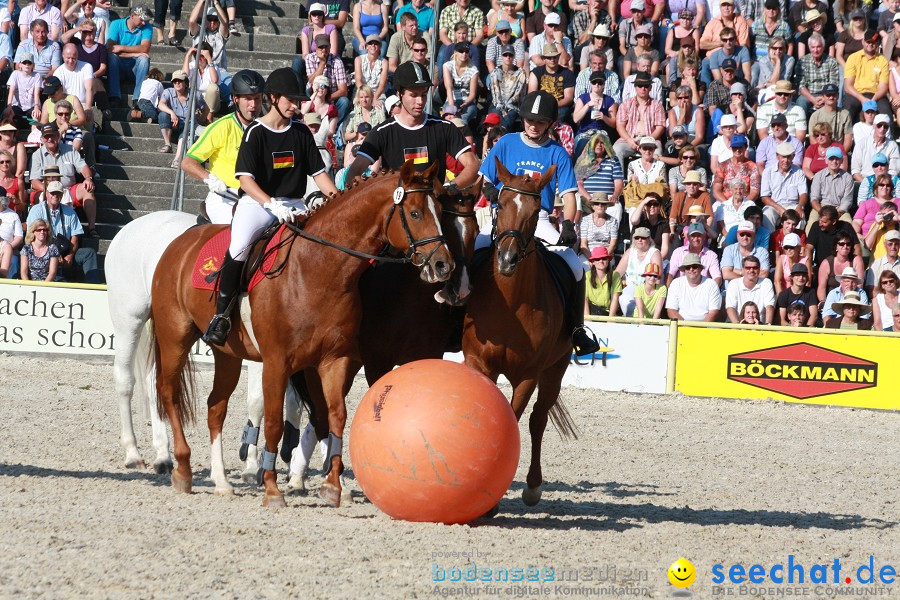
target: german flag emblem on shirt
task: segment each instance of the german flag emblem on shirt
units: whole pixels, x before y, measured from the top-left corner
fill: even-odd
[[[408,148],[404,148],[404,161],[412,159],[415,164],[428,164],[428,154],[427,147]]]
[[[292,168],[294,165],[294,156],[293,151],[272,152],[273,162],[273,169]]]

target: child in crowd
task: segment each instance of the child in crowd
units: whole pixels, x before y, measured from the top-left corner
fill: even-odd
[[[163,74],[161,70],[157,68],[151,68],[146,79],[142,83],[137,104],[137,108],[132,111],[132,120],[139,120],[151,123],[158,119],[159,111],[158,106],[159,100],[164,90],[162,82]]]
[[[741,308],[740,315],[742,319],[738,322],[741,324],[760,325],[760,317],[758,308],[753,301],[747,301]]]
[[[24,128],[28,126],[27,117],[31,117],[34,121],[39,121],[41,116],[40,100],[41,82],[41,76],[34,72],[34,62],[32,54],[26,52],[21,58],[20,64],[21,70],[13,70],[8,81],[8,90],[7,105],[12,112],[12,116],[18,128]]]

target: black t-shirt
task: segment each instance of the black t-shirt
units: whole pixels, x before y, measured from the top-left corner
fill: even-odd
[[[312,135],[306,125],[298,121],[292,121],[289,127],[278,131],[270,129],[257,120],[248,127],[244,134],[235,166],[235,176],[246,175],[252,176],[263,191],[273,197],[302,198],[306,195],[307,176],[314,176],[325,171],[326,167]]]
[[[533,72],[538,83],[538,89],[549,93],[555,97],[560,102],[564,97],[566,89],[574,88],[576,84],[576,78],[574,74],[571,70],[564,68],[559,68],[555,74],[548,73],[545,66],[534,68]]]
[[[325,4],[327,10],[326,15],[326,20],[337,20],[340,12],[347,12],[349,15],[350,9],[350,0],[329,0],[323,4]],[[309,0],[307,7],[307,10],[314,3],[322,1],[320,0]]]
[[[647,227],[650,231],[652,241],[653,240],[655,247],[661,249],[662,247],[662,235],[669,232],[668,223],[666,219],[658,218],[656,224],[651,224],[648,218],[643,216],[635,229],[642,227]]]
[[[436,161],[439,165],[438,178],[443,182],[446,169],[446,158],[448,154],[457,159],[465,152],[472,149],[457,127],[448,121],[428,116],[422,126],[412,129],[408,128],[393,119],[381,124],[371,131],[359,148],[358,155],[362,155],[374,162],[381,158],[383,167],[389,169],[399,169],[407,159],[413,159],[418,171],[423,171]]]
[[[807,238],[807,244],[813,245],[814,251],[814,263],[816,267],[824,260],[835,253],[835,243],[839,232],[846,232],[850,237],[851,241],[854,245],[860,242],[855,231],[849,223],[839,220],[835,229],[831,232],[823,232],[819,226],[818,222],[813,223]]]
[[[805,304],[808,318],[810,313],[810,308],[818,304],[818,300],[816,292],[811,288],[804,288],[800,294],[794,294],[789,286],[779,294],[776,300],[776,308],[779,309],[783,308],[788,309],[794,302],[801,301]]]

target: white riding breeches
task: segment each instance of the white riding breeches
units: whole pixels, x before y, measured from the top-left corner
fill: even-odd
[[[264,230],[276,220],[275,216],[250,196],[242,196],[238,203],[231,226],[231,241],[229,247],[229,253],[234,260],[243,261],[247,260],[248,254],[252,245],[259,237]],[[302,199],[282,199],[290,206],[304,212],[306,211],[306,205]]]
[[[535,237],[543,241],[549,250],[562,257],[571,269],[576,281],[581,281],[585,272],[589,267],[573,249],[556,245],[559,240],[560,232],[549,222],[549,213],[542,209],[539,213]],[[490,245],[493,222],[486,222],[481,229],[476,239],[475,248],[476,250]]]
[[[228,199],[214,192],[209,192],[205,200],[206,212],[212,224],[231,224],[235,202],[236,201]],[[228,188],[228,192],[237,196],[238,190],[232,188]]]

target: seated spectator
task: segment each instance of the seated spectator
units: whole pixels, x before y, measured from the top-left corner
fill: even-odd
[[[354,58],[354,80],[357,91],[364,85],[368,86],[373,92],[373,106],[382,109],[385,101],[389,70],[387,60],[380,56],[382,43],[379,38],[369,36],[366,42],[366,53]],[[423,40],[418,46],[414,41],[412,52],[425,54],[427,47]]]
[[[85,62],[91,66],[93,74],[92,86],[93,102],[102,113],[106,121],[112,120],[109,110],[109,98],[104,78],[108,78],[108,67],[109,61],[107,47],[99,42],[96,36],[98,29],[96,23],[91,20],[86,20],[77,27],[82,39],[74,38],[68,35],[72,30],[67,31],[63,36],[66,41],[71,40],[75,43],[78,50],[78,61]]]
[[[757,112],[757,133],[761,141],[771,133],[769,129],[774,115],[779,114],[784,115],[787,121],[787,131],[788,135],[796,137],[801,143],[805,141],[807,133],[807,121],[805,111],[798,105],[791,101],[795,91],[790,81],[786,80],[780,80],[774,86],[772,102],[761,102]]]
[[[169,153],[173,152],[172,143],[173,132],[181,145],[181,138],[189,112],[190,97],[188,93],[188,77],[184,71],[179,70],[173,73],[171,82],[173,87],[165,89],[158,103],[159,112],[158,116],[160,129],[164,144],[158,151],[162,153]],[[204,116],[208,113],[202,96],[197,90],[196,95],[196,108],[198,115]],[[173,161],[173,168],[177,168],[177,152],[176,157]]]
[[[657,264],[661,273],[662,267],[662,259],[659,247],[655,246],[651,236],[651,231],[646,227],[637,227],[632,236],[632,245],[625,251],[616,269],[623,280],[623,291],[620,299],[623,315],[629,317],[633,315],[635,305],[634,301],[635,290],[643,284],[643,274],[648,264],[652,263]]]
[[[357,131],[360,125],[364,123],[369,125],[371,129],[385,121],[385,116],[382,110],[373,106],[373,93],[371,88],[367,85],[357,88],[354,110],[350,114],[347,120],[343,138],[347,142],[355,141],[357,136]]]
[[[343,164],[347,165],[351,164],[357,155],[359,146],[365,141],[365,139],[372,128],[367,122],[362,122],[358,124],[354,141],[347,143],[344,149],[344,159]]]
[[[818,296],[820,300],[824,300],[828,290],[832,289],[838,285],[838,273],[844,273],[849,269],[853,269],[859,282],[863,281],[865,267],[861,256],[854,254],[853,249],[853,237],[847,232],[837,232],[835,246],[832,255],[824,259],[818,267]]]
[[[721,46],[721,33],[724,28],[732,28],[736,33],[739,46],[749,46],[750,39],[748,19],[736,13],[734,0],[724,0],[719,2],[719,16],[709,15],[709,22],[705,25],[699,44],[700,49],[706,51],[714,50]],[[705,3],[697,3],[698,16],[706,11]],[[702,23],[702,18],[694,24]],[[752,17],[748,17],[752,21]]]
[[[0,195],[0,244],[3,250],[0,262],[0,276],[12,279],[19,276],[19,251],[23,244],[23,230],[20,217],[12,207],[16,205],[14,201],[15,196],[7,192]],[[0,174],[10,159],[9,153],[4,150],[0,152]]]
[[[685,276],[677,278],[669,284],[666,301],[667,317],[672,320],[697,321],[713,322],[718,319],[722,298],[718,285],[711,279],[705,277],[701,274],[702,266],[700,258],[694,254],[686,254],[680,267]]]
[[[389,4],[372,0],[361,0],[353,5],[352,12],[353,33],[352,42],[356,56],[364,54],[366,41],[371,36],[375,36],[383,42],[381,46],[386,54],[385,42],[389,33]]]
[[[299,114],[304,116],[311,113],[317,114],[320,117],[318,123],[323,131],[323,141],[329,137],[334,135],[337,129],[338,124],[336,107],[331,102],[327,78],[320,75],[313,80],[313,92],[310,100],[301,103]]]
[[[516,65],[515,52],[512,46],[507,45],[501,48],[501,66],[492,71],[490,85],[492,100],[491,112],[499,115],[502,126],[509,131],[516,126],[519,119],[519,106],[526,92],[528,74]]]
[[[19,39],[23,41],[28,40],[33,32],[30,28],[31,24],[36,20],[42,20],[48,24],[48,38],[54,42],[58,41],[63,26],[61,10],[46,0],[33,0],[33,2],[26,6],[20,13],[18,18],[19,34]]]
[[[713,211],[710,196],[704,189],[705,185],[703,174],[698,170],[689,170],[680,183],[683,191],[675,192],[669,217],[670,225],[675,226],[684,226],[687,220],[687,212],[689,208],[697,205],[701,206],[706,216],[712,215]],[[670,188],[673,184],[672,172],[678,172],[678,169],[671,169],[669,174]],[[680,238],[680,232],[677,233],[676,238]]]
[[[838,97],[838,86],[840,82],[840,68],[835,58],[827,54],[825,46],[825,40],[821,34],[815,33],[808,38],[809,54],[803,56],[800,65],[801,73],[797,103],[808,114],[826,108],[826,95],[833,94],[834,103],[827,107],[827,112],[836,115],[836,105]],[[847,122],[842,122],[842,131],[834,136],[843,142],[843,132],[849,129],[849,113],[845,113],[847,118]],[[825,121],[821,115],[816,122]],[[816,123],[810,122],[809,127],[813,127]]]
[[[50,227],[48,222],[43,219],[37,219],[30,223],[20,257],[20,275],[22,280],[56,282],[60,256],[57,246],[51,243],[53,239],[50,235]],[[48,194],[60,196],[62,192],[61,186],[57,183]]]
[[[681,276],[683,263],[687,256],[694,255],[699,257],[703,277],[713,280],[718,286],[722,285],[723,279],[720,264],[716,253],[708,248],[706,230],[705,226],[701,223],[693,223],[686,230],[687,245],[679,245],[673,252],[668,267],[667,285],[671,287],[673,280]]]
[[[68,101],[63,99],[55,103],[54,111],[55,119],[54,121],[59,129],[61,142],[72,146],[75,151],[81,153],[83,157],[89,154],[90,158],[86,157],[85,159],[90,168],[95,162],[93,159],[94,155],[93,151],[89,153],[84,151],[85,145],[85,133],[80,127],[71,124],[70,120],[73,116],[73,107]]]
[[[811,259],[807,256],[801,256],[803,245],[801,238],[797,233],[791,233],[786,236],[782,242],[782,250],[776,253],[774,273],[774,284],[776,294],[780,294],[785,288],[790,287],[792,274],[798,265],[804,267],[804,272],[807,276],[807,282],[811,266]]]
[[[34,62],[34,72],[40,76],[42,81],[50,72],[62,63],[60,46],[53,41],[48,39],[48,27],[47,22],[39,18],[31,21],[30,26],[31,36],[29,40],[23,37],[16,50],[15,58],[16,68],[20,68],[24,56],[31,56]]]
[[[601,71],[596,71],[591,74],[590,81],[591,91],[576,98],[573,114],[573,120],[578,128],[575,141],[575,159],[579,156],[590,139],[599,131],[603,131],[610,135],[614,134],[616,125],[617,106],[614,99],[604,93],[605,81],[605,74]]]
[[[570,69],[574,63],[572,57],[573,51],[571,41],[568,37],[564,35],[565,31],[562,27],[559,12],[551,12],[544,18],[543,31],[531,38],[529,45],[530,66],[529,70],[533,71],[538,67],[545,66],[548,56],[557,56],[555,67]],[[543,54],[548,46],[552,46],[554,51],[547,55]]]
[[[41,92],[46,98],[42,106],[40,123],[52,122],[56,117],[56,103],[65,100],[73,107],[73,111],[70,117],[69,122],[73,125],[81,127],[87,125],[87,117],[83,105],[77,97],[67,93],[59,79],[54,76],[50,76],[45,79]]]
[[[808,258],[805,253],[806,235],[804,231],[799,225],[802,219],[797,211],[790,209],[784,212],[781,217],[778,229],[770,236],[769,245],[770,252],[774,252],[776,258],[784,252],[783,244],[785,237],[795,232],[799,237],[801,242],[799,248],[799,256]]]
[[[608,3],[601,0],[583,0],[574,4],[572,8],[572,26],[570,30],[577,46],[591,47],[591,43],[596,37],[597,28],[602,26],[606,27],[606,43],[611,36],[609,29],[612,25],[612,19],[608,10]],[[580,68],[584,68],[585,60],[578,61]]]
[[[607,207],[612,203],[606,193],[598,192],[590,196],[591,213],[582,216],[580,227],[580,247],[585,255],[592,256],[596,248],[605,248],[610,256],[614,254],[618,239],[619,231],[619,221],[614,217],[607,215]]]
[[[874,163],[875,156],[879,154],[887,158],[888,172],[892,175],[900,175],[900,150],[895,142],[887,136],[890,129],[890,117],[886,114],[878,114],[874,120],[873,135],[857,142],[854,147],[851,166],[851,172],[855,180],[861,182],[866,177],[875,172],[870,166]]]
[[[558,47],[552,44],[544,44],[542,55],[542,65],[534,68],[529,75],[528,88],[529,93],[540,90],[546,91],[556,98],[559,108],[559,121],[569,121],[572,114],[574,105],[575,87],[575,76],[572,71],[560,64],[559,60],[560,56]]]
[[[852,291],[848,291],[840,301],[833,302],[831,305],[831,312],[835,313],[837,316],[825,320],[825,327],[833,329],[871,330],[873,326],[871,316],[872,310],[871,306],[862,301],[859,293]]]
[[[684,149],[690,147],[687,142],[687,132],[683,126],[677,126],[672,132],[669,141],[664,144],[662,152],[658,157],[662,162],[668,166],[682,166],[683,162],[680,156]],[[669,169],[670,174],[674,169]],[[680,173],[681,169],[676,170]]]
[[[17,179],[17,185],[20,196],[19,200],[24,200],[25,181],[24,176],[28,163],[26,148],[25,143],[17,140],[18,130],[10,120],[0,121],[0,150],[4,150],[10,153],[12,160],[10,173]],[[17,208],[22,209],[25,204],[17,201],[19,205]]]
[[[8,78],[12,64],[14,50],[12,41],[8,32],[11,24],[11,20],[8,13],[8,9],[4,8],[0,8],[0,84],[4,83],[4,80]]]
[[[878,113],[878,106],[876,102],[869,100],[864,103],[862,112],[860,114],[859,121],[853,124],[852,130],[853,140],[853,145],[860,145],[864,139],[871,137],[874,133],[874,120]],[[887,137],[890,138],[890,130],[888,130]]]
[[[593,31],[591,43],[584,46],[582,50],[581,57],[578,63],[579,67],[582,71],[586,69],[607,71],[607,80],[610,85],[610,91],[613,96],[619,99],[620,89],[620,80],[616,71],[607,69],[609,65],[615,65],[615,54],[610,42],[612,35],[610,27],[604,24],[600,24]],[[601,69],[598,65],[594,65],[591,61],[594,56],[602,56],[605,62]],[[616,73],[615,78],[611,77],[609,73]]]
[[[763,45],[757,39],[755,43],[757,55],[757,62],[752,65],[752,78],[750,83],[751,89],[764,90],[769,90],[776,85],[776,81],[792,79],[795,69],[795,61],[790,50],[785,39],[778,37],[774,37]],[[764,56],[758,56],[761,51]]]
[[[68,27],[59,40],[63,44],[72,41],[82,39],[83,24],[91,21],[94,25],[93,29],[97,43],[105,46],[109,24],[107,11],[107,17],[103,17],[96,11],[97,7],[96,0],[75,0],[66,11],[62,18],[68,23]]]
[[[854,184],[852,176],[845,169],[846,159],[841,148],[833,145],[826,150],[826,168],[820,170],[812,177],[810,200],[811,208],[809,220],[809,226],[818,219],[821,208],[826,205],[837,208],[839,217],[846,221],[850,220],[849,211],[853,201],[853,190]],[[824,126],[829,127],[825,122],[815,127]],[[805,166],[808,159],[804,158]]]
[[[618,200],[621,197],[624,185],[622,168],[618,160],[610,155],[611,145],[608,137],[601,133],[597,133],[590,140],[586,146],[584,152],[576,159],[575,168],[576,181],[582,198],[590,198],[597,193],[603,193],[607,195],[615,212],[610,213],[620,221],[622,217],[622,210]]]
[[[82,279],[87,283],[102,283],[102,277],[98,266],[97,255],[95,249],[80,247],[80,236],[85,232],[75,211],[72,207],[60,204],[64,183],[60,188],[54,187],[55,192],[49,194],[42,202],[31,207],[26,220],[30,230],[35,221],[43,219],[51,226],[48,235],[51,241],[59,236],[69,241],[67,252],[60,252],[57,276],[61,275],[68,281],[78,281]],[[27,269],[26,261],[22,260],[22,270]],[[43,147],[34,153],[44,152]],[[45,130],[53,125],[44,126]],[[32,160],[33,166],[35,159],[33,155]],[[34,174],[34,165],[31,172]]]
[[[755,202],[745,197],[747,185],[742,178],[730,178],[728,187],[731,197],[724,201],[718,201],[714,203],[714,222],[721,238],[733,230],[737,233],[736,228],[741,221],[745,220],[745,213],[751,207],[755,207]],[[721,185],[718,181],[716,185]]]
[[[788,325],[790,321],[789,313],[793,307],[802,306],[803,312],[804,326],[815,327],[818,317],[818,299],[816,293],[810,286],[810,281],[808,265],[798,261],[792,265],[790,270],[783,279],[787,280],[788,286],[783,284],[783,289],[777,292],[776,306],[779,316],[779,324]],[[780,268],[775,271],[780,274]]]
[[[34,72],[34,63],[32,55],[24,52],[20,57],[19,69],[14,69],[7,83],[8,88],[7,105],[11,113],[10,117],[14,119],[19,126],[23,128],[28,125],[25,117],[29,117],[39,122],[41,118],[40,96],[41,88],[41,76]]]
[[[746,301],[739,311],[740,320],[738,324],[758,325],[762,324],[758,308],[753,301]]]
[[[693,42],[693,38],[686,38],[676,53],[666,60],[665,69],[665,80],[671,89],[677,79],[684,77],[686,66],[690,64],[696,74],[697,70],[697,59],[696,46]],[[696,77],[693,88],[697,88]]]
[[[815,96],[816,102],[810,105],[817,109],[812,114],[808,123],[808,129],[815,131],[816,126],[821,123],[826,123],[831,126],[834,139],[841,144],[845,154],[853,147],[854,140],[849,113],[838,106],[838,84],[828,83],[822,86],[822,92],[819,96]],[[871,118],[874,120],[874,111]]]
[[[753,205],[744,210],[744,220],[750,222],[755,227],[754,246],[760,248],[768,250],[771,243],[771,237],[773,230],[769,229],[763,225],[763,216],[762,212],[758,206]],[[732,245],[739,241],[739,231],[738,226],[734,226],[727,231],[721,244],[726,245]],[[795,215],[797,211],[793,211]]]
[[[600,316],[617,316],[619,308],[619,299],[623,288],[620,274],[610,268],[610,254],[605,247],[601,246],[593,249],[589,260],[591,267],[587,282],[587,288],[585,314]]]
[[[146,79],[143,83],[139,92],[137,108],[140,114],[140,120],[149,123],[156,121],[159,115],[159,101],[164,91],[164,87],[162,83],[163,73],[157,68],[151,68]]]
[[[746,135],[755,130],[756,114],[746,101],[747,93],[745,84],[737,82],[730,86],[730,103],[725,106],[716,106],[711,113],[711,127],[713,135],[718,133],[722,120],[729,115],[735,119],[735,133]]]
[[[761,177],[759,167],[748,158],[748,144],[746,136],[739,134],[734,134],[731,138],[731,157],[717,163],[715,169],[712,190],[713,201],[717,202],[726,203],[730,200],[732,193],[731,186],[725,184],[740,178],[744,183],[744,196],[752,202],[759,198]]]
[[[768,277],[770,270],[769,255],[766,247],[759,247],[754,244],[756,228],[751,221],[742,221],[737,227],[738,242],[727,246],[723,252],[721,261],[722,275],[726,282],[743,277],[743,266],[745,258],[752,256],[757,259],[759,268],[758,276],[764,278]]]
[[[733,115],[728,114],[722,116],[718,124],[714,124],[716,136],[709,147],[710,163],[711,168],[714,172],[718,170],[719,164],[733,157],[732,140],[736,134],[737,120]],[[743,139],[739,136],[738,140]]]
[[[828,166],[826,154],[829,150],[840,154],[841,160],[841,168],[846,171],[849,162],[844,157],[842,145],[834,140],[832,136],[832,128],[830,124],[822,122],[816,125],[812,135],[813,141],[805,151],[802,165],[802,169],[807,179],[811,181],[816,173],[826,169]]]
[[[219,109],[221,99],[221,95],[219,86],[220,78],[217,67],[212,62],[212,49],[210,45],[204,42],[203,46],[199,49],[195,47],[189,48],[185,54],[182,65],[182,70],[187,74],[189,82],[194,71],[198,71],[196,80],[197,90],[203,97],[212,119]]]
[[[894,313],[900,313],[900,305],[898,305],[898,290],[900,290],[900,277],[892,269],[888,268],[880,272],[878,284],[873,291],[875,295],[872,303],[873,315],[873,330],[896,331]],[[900,236],[893,240],[900,243]]]
[[[863,183],[868,189],[864,199],[859,201],[858,208],[852,222],[854,228],[861,237],[867,234],[881,209],[884,202],[891,201],[895,196],[895,191],[898,178],[889,176],[886,170],[886,158],[882,155],[877,155],[873,158],[875,174],[866,178]],[[867,185],[871,179],[871,186]]]
[[[686,131],[691,145],[696,147],[705,142],[705,115],[700,107],[692,103],[691,89],[686,86],[679,86],[676,91],[677,103],[669,110],[668,119],[668,128],[671,133],[675,127],[682,126]]]
[[[459,42],[455,44],[453,59],[443,64],[443,82],[446,95],[446,106],[454,106],[457,110],[457,114],[468,127],[477,117],[477,102],[479,82],[478,69],[470,58],[470,42]]]
[[[651,262],[646,265],[643,275],[643,284],[637,287],[634,293],[635,308],[634,313],[635,318],[645,318],[660,319],[665,306],[667,291],[667,285],[660,285],[661,269],[659,265]]]
[[[722,77],[721,69],[725,60],[734,61],[739,80],[750,83],[752,62],[748,48],[738,44],[737,35],[734,29],[727,27],[721,30],[719,35],[722,46],[718,49],[711,52],[708,57],[708,66],[709,74],[701,70],[701,77],[707,84]]]
[[[409,13],[416,17],[418,29],[424,33],[429,37],[432,35],[433,29],[436,22],[436,17],[434,9],[423,0],[411,0],[396,11],[395,16],[398,23],[404,13]],[[503,14],[507,15],[506,9],[509,5],[509,0],[504,0],[501,4],[504,8]],[[518,33],[518,37],[522,34],[521,25],[517,19]],[[515,1],[512,4],[513,14],[515,7]],[[388,46],[385,42],[384,47]]]
[[[821,11],[816,9],[808,10],[805,14],[804,20],[799,30],[800,32],[797,38],[797,55],[799,59],[803,59],[810,53],[809,40],[814,36],[824,36],[826,24],[825,6],[823,3]],[[824,57],[831,50],[825,46],[825,37],[822,38],[823,45],[822,52]],[[802,31],[805,26],[806,30]]]
[[[152,17],[147,9],[137,4],[132,8],[129,16],[112,22],[108,36],[109,66],[109,97],[113,104],[121,104],[121,81],[123,77],[135,77],[135,89],[139,90],[149,69],[152,31],[149,21]]]
[[[326,23],[326,16],[327,6],[322,3],[316,2],[310,5],[310,9],[308,15],[308,24],[301,29],[300,37],[301,45],[301,53],[303,57],[315,52],[317,46],[316,38],[321,35],[328,37],[329,41],[329,51],[337,57],[342,39],[336,25],[332,23]],[[295,72],[299,69],[294,67]]]
[[[53,74],[60,82],[66,96],[74,96],[79,100],[83,107],[93,107],[94,85],[93,67],[89,64],[78,59],[78,49],[76,45],[68,42],[63,49],[62,54],[63,64],[56,68]],[[90,117],[86,114],[86,126],[90,121]]]
[[[649,97],[653,100],[661,102],[663,100],[662,93],[662,83],[659,77],[651,75],[650,71],[652,63],[649,58],[645,56],[640,56],[636,62],[636,72],[625,78],[622,89],[622,101],[624,102],[635,97],[637,94],[638,81],[645,82],[650,86]]]
[[[509,21],[502,20],[496,23],[496,35],[490,38],[485,49],[485,60],[487,69],[489,73],[493,72],[497,67],[501,66],[502,61],[501,56],[501,50],[507,46],[513,51],[514,59],[514,64],[519,68],[524,68],[526,53],[525,43],[520,37],[513,37],[512,29]]]
[[[677,56],[678,52],[682,47],[686,46],[695,48],[700,46],[700,29],[694,26],[694,13],[690,8],[685,8],[677,13],[677,21],[673,27],[671,27],[666,35],[665,44],[665,56],[667,59]]]
[[[650,24],[646,24],[639,27],[636,31],[636,35],[637,45],[629,49],[624,57],[623,70],[623,76],[627,79],[631,73],[635,62],[641,57],[646,57],[650,62],[650,68],[649,73],[655,77],[659,74],[660,60],[660,56],[659,51],[651,47],[651,42],[653,29]]]
[[[864,289],[860,287],[860,280],[856,271],[853,267],[846,267],[838,280],[838,285],[829,291],[824,301],[822,312],[825,326],[827,327],[830,320],[834,319],[840,316],[839,312],[833,310],[833,304],[842,301],[847,293],[856,293],[862,302],[868,304],[869,298]],[[861,315],[864,319],[869,318],[869,315]]]
[[[830,206],[823,206],[818,220],[808,231],[806,246],[808,255],[812,256],[814,269],[818,269],[822,262],[834,254],[838,233],[846,233],[852,242],[853,255],[861,257],[861,247],[853,227],[845,221],[839,221],[837,210]]]
[[[883,237],[884,254],[879,258],[873,261],[865,273],[865,289],[870,297],[874,297],[874,289],[879,277],[887,271],[892,271],[900,277],[900,258],[898,258],[898,251],[900,251],[900,233],[896,230],[890,229]]]
[[[731,89],[734,84],[739,82],[737,76],[737,64],[732,58],[726,58],[722,63],[720,67],[721,77],[712,81],[709,85],[704,100],[708,111],[711,117],[717,107],[725,112],[731,100]]]
[[[645,228],[650,232],[650,236],[653,243],[660,251],[665,258],[669,255],[671,238],[669,225],[661,204],[661,195],[651,191],[644,194],[643,200],[630,212],[630,223],[634,230]]]
[[[416,17],[409,13],[405,13],[399,20],[399,25],[396,32],[391,36],[386,54],[389,70],[392,74],[399,65],[413,59],[413,46],[417,39],[425,42],[427,55],[430,49],[430,38],[420,38]],[[454,38],[465,42],[468,38],[468,34],[461,33],[464,29],[467,33],[467,25],[463,23]],[[437,61],[439,65],[443,64],[450,55],[442,48]],[[448,40],[450,51],[455,43]]]
[[[644,0],[632,0],[630,8],[631,15],[626,15],[624,9],[621,15],[623,19],[618,25],[619,49],[619,56],[624,57],[630,49],[637,46],[637,33],[644,25],[650,24],[652,28],[653,20],[648,18]],[[651,29],[651,43],[655,42],[655,30]],[[622,61],[620,57],[620,70]],[[615,17],[615,13],[611,16]]]
[[[333,25],[337,31],[337,44],[335,56],[342,56],[345,49],[345,41],[343,29],[345,26],[350,14],[350,0],[337,0],[336,2],[324,4],[325,10],[325,14],[324,25]],[[235,7],[229,6],[229,18],[232,23],[234,22],[234,17],[232,13]],[[309,5],[311,10],[315,3]],[[310,48],[310,53],[314,51],[314,48]],[[235,34],[234,29],[230,33]],[[312,36],[313,40],[315,35]]]
[[[767,167],[763,172],[761,180],[761,200],[765,207],[763,213],[765,226],[772,232],[776,228],[775,224],[786,209],[794,209],[803,214],[808,200],[807,181],[802,170],[793,164],[794,146],[785,142],[777,146],[777,166]]]
[[[471,0],[457,0],[454,4],[446,5],[441,11],[439,19],[439,35],[441,44],[447,48],[441,48],[441,56],[438,60],[438,64],[442,64],[451,58],[449,52],[444,56],[444,50],[449,49],[452,53],[452,45],[459,41],[468,41],[477,51],[484,37],[484,13],[478,8],[471,5]],[[450,39],[460,21],[467,25],[467,34],[465,39]],[[474,64],[480,64],[480,54],[472,52],[471,57]]]
[[[844,74],[844,90],[843,105],[849,112],[852,120],[856,120],[862,108],[863,103],[870,99],[875,100],[878,105],[878,112],[886,116],[893,114],[888,95],[888,83],[890,66],[887,60],[878,52],[881,41],[879,33],[874,30],[867,30],[862,40],[864,49],[853,54],[847,59]]]
[[[771,134],[761,141],[757,148],[756,162],[761,174],[768,168],[777,168],[778,160],[777,148],[781,145],[786,143],[791,145],[794,149],[793,164],[799,167],[801,165],[804,148],[801,141],[787,132],[787,118],[781,112],[772,117],[769,125]]]
[[[315,112],[310,112],[303,115],[303,121],[307,126],[312,134],[325,166],[326,170],[329,174],[333,173],[332,169],[335,163],[334,156],[331,152],[334,148],[333,142],[329,144],[333,135],[330,129],[335,124],[331,123],[323,125],[323,121],[320,115]]]
[[[650,80],[649,75],[639,72],[635,81],[636,96],[623,102],[617,114],[617,131],[620,137],[613,147],[616,155],[624,169],[626,159],[640,153],[639,139],[642,143],[646,140],[648,144],[652,143],[658,152],[661,147],[660,140],[665,132],[665,116],[662,105],[659,101],[650,98]]]
[[[42,145],[31,155],[30,172],[30,182],[33,190],[43,193],[45,186],[44,171],[50,167],[58,167],[61,178],[62,189],[68,191],[75,208],[83,208],[88,222],[88,236],[95,238],[100,237],[96,227],[96,205],[92,172],[82,157],[71,145],[61,142],[59,129],[55,121],[44,125],[41,129]],[[76,183],[77,172],[85,178],[82,183]]]
[[[756,305],[760,315],[764,315],[764,324],[773,325],[775,300],[774,289],[770,280],[760,276],[760,260],[755,256],[745,256],[742,261],[742,276],[731,280],[727,286],[725,304],[729,322],[738,323],[742,320],[737,310],[747,302],[752,302]]]
[[[883,238],[890,232],[898,229],[897,203],[900,199],[895,198],[883,201],[876,216],[875,222],[871,226],[864,237],[863,242],[865,248],[871,251],[871,259],[878,259],[882,257],[884,253],[884,247],[882,243]]]
[[[319,35],[316,39],[317,46],[315,52],[306,56],[305,61],[306,80],[311,83],[319,77],[327,77],[329,102],[335,105],[337,110],[337,123],[339,124],[343,122],[350,110],[350,102],[348,96],[348,87],[346,73],[342,60],[329,53],[330,47],[330,42],[325,36]],[[310,83],[308,87],[311,97],[316,92]]]

